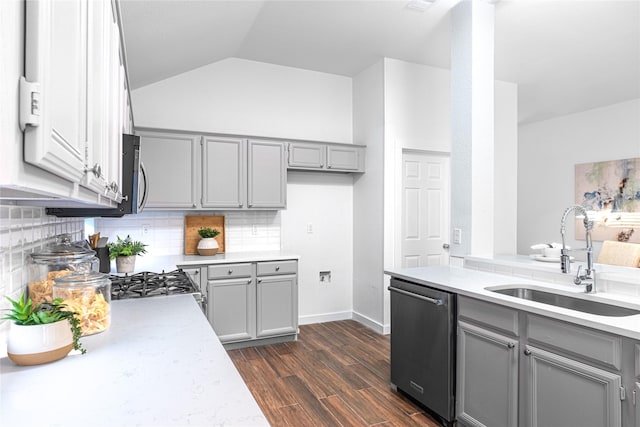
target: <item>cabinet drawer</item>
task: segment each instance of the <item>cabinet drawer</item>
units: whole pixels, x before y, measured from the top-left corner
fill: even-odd
[[[620,370],[621,364],[622,341],[620,337],[603,332],[555,320],[528,314],[527,330],[530,343],[534,341],[537,345],[560,350],[574,356],[585,359],[604,366]]]
[[[287,260],[285,261],[279,261],[261,262],[257,263],[257,275],[260,276],[272,275],[289,274],[297,274],[297,261],[293,260]]]
[[[221,279],[225,278],[248,277],[252,275],[252,263],[241,263],[239,264],[230,264],[212,265],[208,266],[208,271],[207,275],[208,279]]]
[[[474,323],[484,325],[496,330],[515,336],[519,336],[518,327],[518,311],[509,308],[494,304],[462,296],[458,297],[458,317]]]

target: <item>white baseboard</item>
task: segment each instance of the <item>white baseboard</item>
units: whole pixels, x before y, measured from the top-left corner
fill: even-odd
[[[326,313],[324,314],[316,315],[300,316],[298,320],[299,320],[299,325],[313,324],[317,323],[321,323],[333,321],[345,320],[349,320],[353,318],[351,311],[346,311],[342,312]]]
[[[368,317],[352,311],[347,311],[343,312],[339,312],[316,315],[303,316],[299,317],[299,325],[303,325],[335,321],[344,320],[354,320],[382,335],[386,335],[390,334],[390,325],[383,325],[373,320]]]
[[[390,325],[384,325],[368,317],[356,312],[353,312],[352,319],[368,327],[378,333],[384,335],[390,334]]]

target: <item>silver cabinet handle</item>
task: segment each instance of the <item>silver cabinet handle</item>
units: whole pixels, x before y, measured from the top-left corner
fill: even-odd
[[[442,248],[445,249],[449,249],[450,247],[451,246],[447,243],[443,243]]]
[[[525,349],[524,351],[524,355],[528,356],[531,355],[531,351],[529,349]]]
[[[515,343],[511,342],[510,341],[507,345],[507,346],[509,349],[513,349],[515,347]]]
[[[440,299],[433,298],[416,294],[400,289],[389,287],[388,286],[388,290],[392,292],[395,292],[412,297],[425,301],[432,303],[438,306],[443,305],[444,305],[443,301]]]
[[[257,281],[258,283],[262,283],[262,279],[258,279]]]
[[[228,273],[230,276],[233,272],[233,270],[231,269],[230,270],[229,268]]]
[[[275,271],[279,271],[280,269],[279,265],[278,267],[277,265],[275,268]]]
[[[94,176],[99,177],[101,176],[101,166],[97,163],[91,168],[85,168],[85,173],[92,172],[93,172]]]

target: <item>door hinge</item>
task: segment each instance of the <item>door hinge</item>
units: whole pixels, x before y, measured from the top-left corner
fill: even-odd
[[[626,400],[626,389],[622,386],[620,386],[620,400],[622,401]]]
[[[36,127],[40,125],[41,109],[41,99],[40,84],[37,82],[30,82],[26,81],[25,77],[21,75],[19,84],[20,100],[20,110],[19,119],[20,129],[24,131],[27,125]]]

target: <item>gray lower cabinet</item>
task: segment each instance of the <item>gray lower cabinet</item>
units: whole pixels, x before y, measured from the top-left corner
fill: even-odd
[[[458,421],[464,425],[484,427],[510,427],[518,425],[518,340],[471,324],[460,321],[458,325],[457,372],[457,411]]]
[[[241,278],[235,279],[207,280],[207,316],[214,330],[222,343],[249,340],[255,338],[255,282],[253,278]]]
[[[631,355],[623,356],[623,349],[633,348],[627,341],[616,335],[470,298],[458,296],[457,414],[458,420],[464,426],[576,427],[585,426],[612,427],[627,426],[638,425],[637,406],[631,410],[631,400],[627,397],[634,385]]]
[[[525,372],[524,381],[526,385],[524,393],[526,413],[525,425],[532,427],[563,426],[563,427],[600,426],[606,427],[621,426],[621,398],[620,394],[621,376],[532,346],[525,346]]]
[[[297,260],[259,262],[209,265],[201,269],[206,277],[207,317],[221,342],[229,348],[234,348],[261,343],[289,341],[296,338],[298,325]]]
[[[635,406],[635,425],[636,427],[640,427],[640,382],[636,382],[634,385],[634,389],[632,395],[633,402]]]

